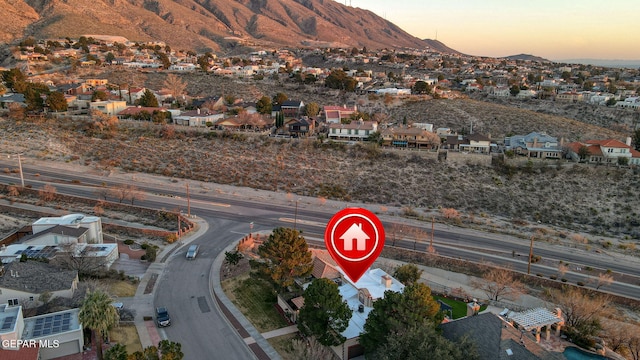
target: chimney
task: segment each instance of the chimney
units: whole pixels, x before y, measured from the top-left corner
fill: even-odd
[[[201,113],[201,111],[199,107],[197,110],[197,114],[200,115]]]
[[[562,318],[562,312],[561,308],[556,308],[555,311],[556,309],[556,314],[558,318]]]
[[[385,286],[386,289],[389,289],[391,286],[392,282],[392,278],[388,275],[387,276],[386,274],[381,277],[381,284]]]
[[[630,147],[632,142],[632,138],[631,137],[627,137],[626,140],[626,145]]]

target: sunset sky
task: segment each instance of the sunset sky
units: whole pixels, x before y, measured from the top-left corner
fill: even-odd
[[[636,60],[640,59],[640,0],[634,0],[475,0],[453,0],[439,1],[417,0],[347,0],[345,4],[369,10],[387,19],[418,38],[436,39],[448,46],[463,53],[472,55],[498,57],[526,53],[553,60],[579,59],[577,58]]]

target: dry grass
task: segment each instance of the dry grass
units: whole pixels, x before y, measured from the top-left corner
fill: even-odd
[[[110,338],[112,342],[119,343],[125,345],[127,350],[127,353],[131,354],[137,351],[142,351],[142,347],[136,327],[133,325],[120,325],[110,331]]]
[[[121,297],[131,297],[135,295],[138,284],[132,284],[131,282],[127,281],[109,280],[105,280],[108,288],[109,293],[114,296]]]

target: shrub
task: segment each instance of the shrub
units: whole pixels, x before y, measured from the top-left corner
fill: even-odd
[[[578,281],[577,284],[579,286],[583,286],[586,284],[584,282],[580,281]]]
[[[550,279],[555,280],[557,280],[557,276],[555,275],[550,275]]]
[[[141,248],[145,250],[149,248],[151,246],[147,243],[143,243],[141,246]]]
[[[566,278],[562,278],[561,281],[563,282],[567,282],[567,279]]]
[[[126,240],[125,240],[122,242],[126,245],[130,245],[134,244],[134,240],[128,239]]]

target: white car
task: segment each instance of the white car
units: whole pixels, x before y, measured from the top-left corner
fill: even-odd
[[[190,260],[195,259],[197,255],[199,249],[199,245],[190,245],[186,253],[186,258]]]

